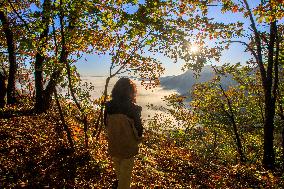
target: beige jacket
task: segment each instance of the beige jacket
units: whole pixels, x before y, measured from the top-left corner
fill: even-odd
[[[106,127],[107,134],[108,140],[108,146],[110,155],[114,157],[121,158],[129,158],[134,156],[139,153],[138,152],[138,145],[141,141],[141,137],[138,136],[138,133],[134,125],[134,120],[123,114],[107,114]]]

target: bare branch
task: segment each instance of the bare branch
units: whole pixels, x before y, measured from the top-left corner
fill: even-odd
[[[111,65],[109,69],[109,74],[111,78],[112,75],[112,70],[113,70],[115,66],[115,62],[118,61],[118,53],[116,53],[116,55],[114,57],[113,62],[112,60]],[[119,47],[117,51],[119,52],[121,48],[123,41],[121,41],[118,47]],[[118,33],[116,33],[116,34],[118,41],[120,41],[120,37]],[[111,54],[114,54],[114,49],[116,48],[113,48]]]

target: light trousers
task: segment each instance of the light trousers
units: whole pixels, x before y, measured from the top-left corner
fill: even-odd
[[[118,189],[130,189],[131,180],[132,172],[134,164],[134,157],[132,157],[128,159],[123,159],[115,157],[112,157],[114,164],[114,166],[118,182]]]

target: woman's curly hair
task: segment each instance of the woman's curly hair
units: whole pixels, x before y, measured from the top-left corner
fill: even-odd
[[[136,95],[137,89],[135,84],[128,78],[120,78],[116,83],[113,88],[111,94],[112,99],[115,101],[126,101],[131,100],[129,101],[135,102],[136,100]]]

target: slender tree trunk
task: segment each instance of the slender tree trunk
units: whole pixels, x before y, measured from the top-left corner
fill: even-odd
[[[35,110],[38,112],[42,112],[46,109],[44,101],[43,74],[43,63],[45,59],[44,54],[45,49],[46,49],[48,33],[49,33],[50,18],[51,8],[51,1],[49,0],[45,0],[43,4],[43,13],[42,11],[43,16],[42,17],[43,31],[40,35],[40,39],[39,40],[41,44],[38,48],[37,51],[35,63],[35,85],[36,97]]]
[[[100,113],[96,121],[95,125],[95,129],[93,133],[93,137],[97,137],[96,138],[97,141],[101,132],[102,126],[103,123],[104,125],[104,116],[105,118],[104,111],[104,106],[106,102],[107,98],[108,91],[107,90],[110,80],[113,76],[111,76],[111,73],[110,75],[106,80],[105,86],[103,94],[103,101],[101,105]]]
[[[238,131],[237,126],[235,119],[234,112],[232,107],[231,102],[227,95],[226,94],[222,86],[223,85],[219,85],[220,88],[222,92],[224,97],[226,98],[228,107],[230,112],[227,112],[223,104],[222,103],[223,107],[222,108],[223,110],[226,114],[230,120],[233,127],[233,132],[235,136],[235,139],[237,147],[237,151],[240,157],[240,162],[245,162],[246,160],[245,156],[243,152],[243,148],[240,136]]]
[[[0,11],[0,19],[2,23],[5,35],[8,48],[9,67],[9,71],[7,89],[7,102],[8,104],[12,104],[16,103],[16,99],[15,95],[16,87],[15,88],[16,82],[16,77],[17,67],[15,51],[15,46],[13,33],[11,30],[7,16],[3,11]]]
[[[239,133],[238,134],[237,126],[234,120],[232,119],[234,118],[231,118],[232,120],[233,129],[235,136],[237,146],[237,150],[239,154],[240,158],[241,163],[242,162],[245,162],[246,160],[245,156],[243,152],[243,149]]]
[[[87,133],[88,129],[88,123],[87,116],[82,113],[83,111],[82,107],[76,97],[74,88],[73,87],[71,75],[71,69],[70,65],[68,61],[68,56],[70,52],[68,50],[66,46],[65,36],[64,23],[64,13],[61,8],[59,19],[60,24],[61,42],[61,50],[60,63],[61,63],[66,65],[67,76],[68,80],[68,86],[70,90],[71,95],[78,109],[82,114],[83,118],[79,118],[79,120],[83,123],[84,127],[85,143],[85,147],[88,148],[88,137]],[[76,22],[77,18],[74,14],[71,13],[70,15],[70,19],[69,24],[67,28],[67,31],[71,31],[75,28],[74,26]],[[62,0],[60,0],[60,9],[62,5]]]
[[[58,109],[60,117],[61,122],[63,126],[63,128],[65,131],[66,132],[68,141],[71,148],[74,149],[74,145],[71,132],[67,124],[66,124],[62,109],[60,103],[58,99],[57,91],[55,89],[54,91],[56,102]]]
[[[0,108],[3,108],[5,105],[6,87],[6,77],[4,73],[0,71]]]

